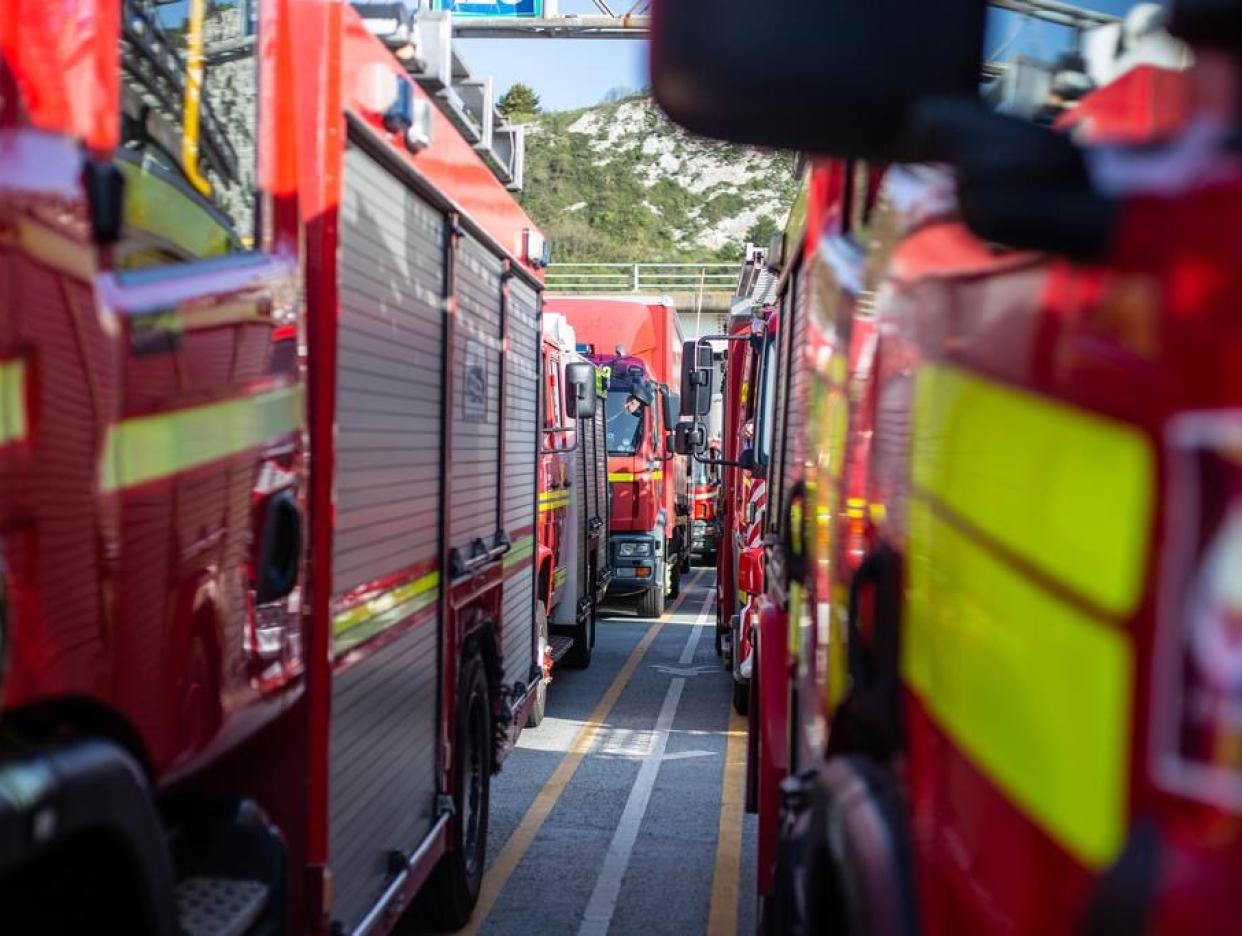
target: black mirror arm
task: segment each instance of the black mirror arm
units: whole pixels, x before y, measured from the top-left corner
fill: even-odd
[[[703,457],[699,452],[692,455],[697,462],[710,466],[717,466],[736,467],[744,469],[748,469],[748,467],[739,461],[731,460],[720,458],[711,459]]]

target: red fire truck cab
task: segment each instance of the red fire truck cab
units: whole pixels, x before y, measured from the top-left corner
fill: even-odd
[[[0,5],[0,227],[0,654],[0,899],[6,932],[381,932],[393,927],[420,892],[433,923],[461,925],[478,895],[486,847],[489,779],[516,738],[541,682],[534,623],[540,269],[525,249],[539,233],[480,157],[346,5],[326,0],[167,4],[142,0],[13,1]]]
[[[680,378],[681,333],[676,311],[670,301],[635,298],[554,297],[548,300],[547,309],[563,314],[574,328],[579,344],[597,366],[608,372],[607,431],[611,491],[610,560],[613,575],[610,593],[623,597],[639,596],[642,614],[659,617],[667,601],[679,593],[681,575],[690,564],[690,502],[689,475],[684,457],[676,456],[667,444],[667,435],[673,430],[681,404],[670,386]]]

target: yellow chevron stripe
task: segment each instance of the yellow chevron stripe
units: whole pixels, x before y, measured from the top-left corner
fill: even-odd
[[[100,465],[100,487],[105,493],[120,490],[177,474],[254,448],[267,441],[294,431],[302,426],[302,401],[300,387],[284,387],[268,392],[234,398],[200,406],[125,420],[109,428]]]
[[[1153,497],[1154,458],[1146,437],[1128,425],[937,364],[922,369],[917,382],[912,473],[916,487],[909,509],[903,675],[932,717],[965,754],[1031,820],[1086,866],[1096,868],[1112,863],[1123,844],[1127,823],[1134,650],[1127,632],[1118,622],[1141,602]],[[1087,611],[1048,589],[1026,569],[1035,568],[1098,610]]]
[[[27,430],[26,367],[23,359],[14,359],[0,362],[0,446],[26,439]]]
[[[914,482],[983,533],[1105,611],[1119,616],[1132,612],[1141,598],[1151,520],[1155,457],[1145,436],[1137,429],[1064,404],[972,376],[957,368],[929,365],[917,378]]]

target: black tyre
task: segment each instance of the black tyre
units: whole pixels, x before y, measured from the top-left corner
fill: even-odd
[[[682,570],[680,564],[674,564],[671,568],[671,572],[668,595],[668,599],[675,599],[679,596]]]
[[[742,716],[746,716],[749,712],[749,704],[750,690],[749,683],[745,682],[740,682],[735,679],[733,682],[732,703],[735,711]]]
[[[595,608],[592,604],[588,609],[585,616],[578,624],[573,636],[574,644],[564,657],[566,666],[576,669],[584,669],[590,666],[595,628]]]
[[[546,649],[549,641],[549,628],[546,609],[543,601],[538,601],[536,609],[536,624],[538,636],[538,648],[537,665],[542,667]],[[533,728],[539,726],[545,716],[547,699],[548,685],[546,680],[540,679],[534,701],[530,709],[527,720],[527,727]]]
[[[454,755],[453,797],[455,813],[450,825],[450,848],[433,871],[416,904],[418,923],[440,929],[457,930],[467,923],[478,899],[484,872],[489,811],[492,750],[492,732],[489,693],[483,660],[477,648],[468,647],[462,666],[458,687]]]
[[[638,605],[639,613],[641,617],[654,619],[662,616],[665,608],[665,595],[662,587],[654,587],[643,592]]]

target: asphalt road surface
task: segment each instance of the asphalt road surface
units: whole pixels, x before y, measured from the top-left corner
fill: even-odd
[[[470,932],[490,934],[710,934],[724,936],[754,932],[754,818],[743,813],[746,722],[731,712],[731,683],[714,652],[714,570],[696,569],[683,579],[682,595],[659,622],[637,617],[637,610],[620,605],[608,609],[599,624],[594,656],[588,670],[556,670],[543,725],[526,731],[492,786],[488,871]]]

